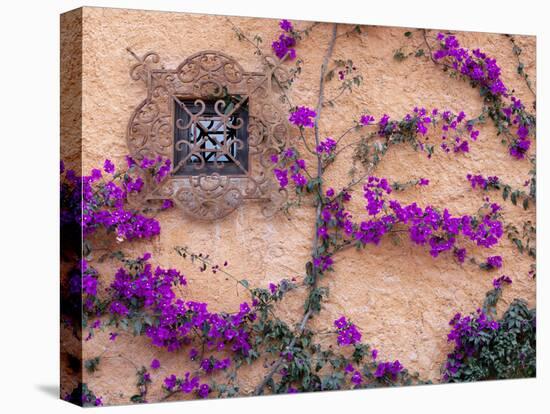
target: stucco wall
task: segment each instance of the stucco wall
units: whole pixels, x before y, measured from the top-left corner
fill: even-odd
[[[362,330],[364,339],[379,350],[381,359],[399,359],[410,371],[418,371],[424,378],[438,380],[440,367],[451,347],[446,342],[449,319],[457,312],[470,312],[480,306],[495,274],[482,271],[470,263],[458,264],[447,254],[434,260],[424,248],[413,246],[405,237],[397,240],[386,239],[378,246],[359,252],[350,249],[336,257],[336,272],[320,282],[331,290],[320,316],[310,322],[315,329],[330,329],[334,319],[342,314],[349,316]],[[205,49],[218,49],[236,58],[246,70],[260,70],[260,61],[248,43],[238,41],[225,17],[144,11],[87,8],[83,9],[82,171],[98,166],[106,157],[117,163],[128,153],[125,137],[127,124],[134,107],[144,98],[144,84],[130,80],[128,70],[134,62],[126,47],[141,55],[150,50],[157,51],[168,68],[177,66],[185,57]],[[266,286],[269,282],[294,276],[301,280],[310,253],[314,211],[308,205],[292,211],[290,220],[281,214],[269,220],[262,216],[259,205],[250,203],[217,222],[192,222],[176,208],[158,215],[163,231],[155,241],[119,246],[114,242],[106,248],[123,248],[132,255],[150,251],[156,263],[181,269],[189,281],[185,297],[208,302],[213,310],[233,311],[248,295],[224,275],[203,273],[173,252],[173,245],[185,245],[211,256],[215,262],[229,261],[229,271],[256,286]],[[366,110],[375,115],[386,113],[399,119],[414,106],[446,108],[473,116],[481,111],[482,103],[478,92],[462,81],[450,78],[431,62],[413,57],[399,63],[393,58],[394,50],[409,43],[403,35],[406,29],[364,26],[362,36],[339,37],[332,58],[353,59],[365,82],[333,108],[324,108],[320,136],[339,136]],[[493,125],[483,125],[478,141],[471,144],[471,153],[458,156],[439,152],[430,160],[406,146],[391,149],[375,173],[401,182],[420,177],[430,178],[430,186],[395,194],[401,201],[447,207],[455,214],[474,213],[483,202],[480,192],[472,191],[464,178],[468,172],[496,175],[516,187],[521,187],[531,167],[528,161],[513,161],[497,136]],[[137,366],[148,365],[153,357],[159,358],[163,368],[154,373],[148,399],[155,402],[162,396],[161,381],[167,374],[186,372],[186,358],[180,353],[168,353],[151,347],[147,338],[123,334],[114,342],[108,340],[109,329],[83,344],[84,359],[106,352],[97,373],[84,373],[84,381],[109,404],[126,403],[135,392],[135,366],[118,354],[130,358]],[[330,24],[320,24],[298,45],[297,53],[304,61],[302,72],[290,92],[293,103],[314,107],[318,97],[319,69],[330,37]],[[530,104],[533,98],[516,72],[517,63],[509,40],[500,34],[456,33],[464,47],[480,48],[497,59],[503,71],[503,80],[522,100]],[[501,308],[517,297],[528,299],[530,307],[535,305],[535,281],[528,275],[530,259],[519,254],[505,236],[493,252],[505,257],[502,273],[511,276],[514,284],[505,289]],[[248,35],[260,34],[266,51],[279,32],[276,20],[230,17],[231,21]],[[344,152],[328,174],[327,185],[337,188],[347,184],[352,150]],[[305,292],[302,288],[286,298],[281,312],[289,322],[300,320]],[[517,36],[527,74],[535,81],[535,37]],[[503,203],[506,220],[519,225],[527,219],[535,220],[535,211]],[[252,389],[266,370],[259,361],[253,369],[241,369],[240,378],[244,393]],[[104,287],[114,275],[114,263],[97,264]],[[363,216],[362,190],[358,188],[351,207],[356,218]],[[488,253],[468,244],[470,252],[482,260]],[[327,83],[326,97],[337,94],[337,82]],[[352,133],[342,143],[351,143],[360,136]],[[320,341],[334,344],[334,336],[324,336]],[[351,26],[339,25],[339,34],[349,30]],[[294,22],[299,30],[310,23]],[[67,109],[63,116],[71,116],[71,110]]]

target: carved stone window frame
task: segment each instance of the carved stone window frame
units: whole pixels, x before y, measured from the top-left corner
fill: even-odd
[[[169,198],[186,215],[198,220],[215,220],[225,217],[239,207],[247,200],[259,201],[263,203],[262,213],[267,217],[275,213],[286,198],[286,192],[280,190],[273,180],[271,156],[287,145],[288,135],[288,125],[287,112],[281,107],[283,100],[280,85],[288,80],[288,73],[281,65],[284,61],[271,56],[264,57],[265,72],[248,72],[233,58],[219,51],[207,50],[196,53],[183,60],[175,69],[167,69],[160,65],[160,56],[153,51],[139,57],[129,50],[137,61],[130,69],[131,79],[144,81],[146,88],[146,98],[138,104],[130,118],[127,130],[127,143],[130,155],[138,160],[160,156],[171,159],[172,171],[159,183],[144,176],[145,186],[139,195],[132,195],[131,202],[142,205]],[[207,100],[215,100],[217,109],[224,108],[223,98],[229,95],[240,97],[248,107],[248,170],[240,174],[226,175],[215,172],[179,175],[173,173],[179,166],[174,164],[174,133],[175,99],[196,99],[201,106]],[[221,116],[227,115],[222,112],[217,110]]]

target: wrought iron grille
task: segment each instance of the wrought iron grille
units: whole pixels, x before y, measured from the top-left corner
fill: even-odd
[[[248,106],[246,100],[240,97],[227,96],[225,100],[182,99],[174,97],[174,175],[196,175],[200,173],[241,176],[246,176],[248,172]]]

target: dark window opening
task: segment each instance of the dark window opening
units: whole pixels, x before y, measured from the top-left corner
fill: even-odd
[[[221,99],[203,100],[204,108],[201,104],[195,105],[196,99],[185,99],[175,98],[174,107],[174,175],[198,175],[203,173],[210,174],[215,172],[221,175],[246,175],[248,171],[248,109],[247,102],[239,105],[240,100],[230,96],[226,101],[225,108],[218,104],[218,110],[225,115],[229,116],[226,121],[215,111],[215,104]],[[189,113],[195,115],[199,114],[193,122]]]

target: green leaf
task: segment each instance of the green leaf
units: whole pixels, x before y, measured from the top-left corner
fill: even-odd
[[[400,49],[394,51],[394,59],[398,61],[402,61],[406,59],[408,57],[403,53],[404,52]]]
[[[517,247],[520,252],[523,253],[523,248],[524,250],[523,244],[521,240],[517,238],[514,238],[513,241],[514,243]]]
[[[134,335],[137,336],[141,334],[142,328],[142,320],[140,319],[136,319],[133,326],[134,328]]]
[[[524,64],[522,63],[520,63],[517,68],[517,73],[519,74],[523,74],[524,72]]]

